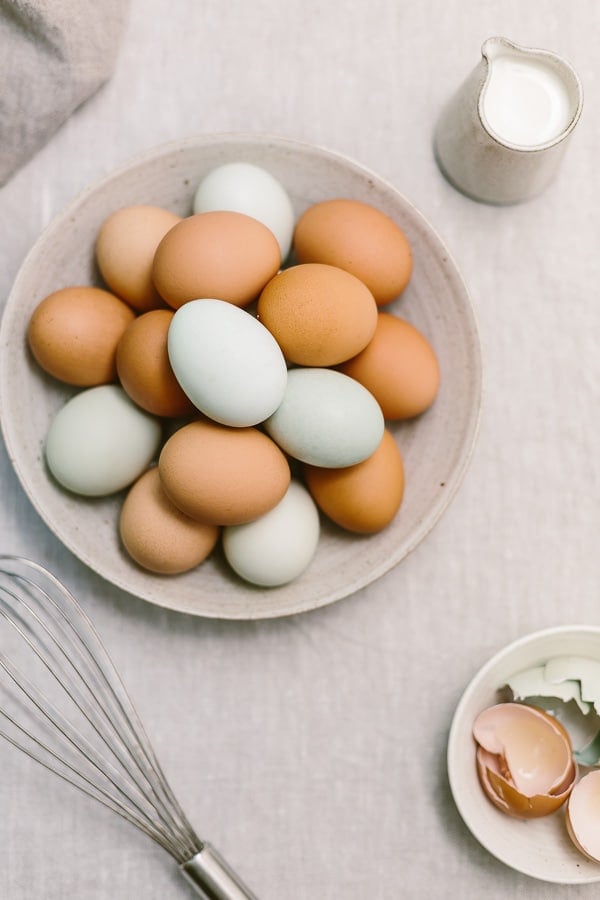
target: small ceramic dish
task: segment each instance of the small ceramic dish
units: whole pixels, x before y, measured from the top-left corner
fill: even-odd
[[[466,470],[477,433],[481,388],[480,347],[470,299],[453,259],[431,226],[397,189],[365,168],[333,152],[296,141],[260,135],[221,135],[193,137],[158,147],[124,165],[82,193],[42,234],[22,265],[5,308],[0,333],[0,417],[8,453],[22,485],[42,519],[76,556],[110,582],[155,604],[192,614],[231,619],[262,618],[296,613],[330,603],[360,589],[401,561],[427,534],[451,502]],[[213,166],[242,159],[265,167],[285,185],[298,215],[317,200],[345,196],[372,203],[393,218],[407,233],[414,255],[414,275],[403,296],[386,308],[406,318],[424,333],[437,351],[443,382],[434,406],[418,419],[392,428],[405,460],[406,490],[402,507],[394,522],[378,535],[360,538],[324,522],[317,553],[308,569],[298,579],[280,588],[256,589],[231,575],[218,551],[198,569],[176,577],[160,577],[137,568],[120,547],[117,525],[122,496],[89,501],[66,493],[50,478],[42,460],[46,432],[56,411],[74,391],[41,373],[26,350],[26,328],[33,309],[51,291],[73,284],[101,284],[94,262],[94,244],[100,224],[114,209],[131,204],[155,204],[189,216],[196,184]]]
[[[475,745],[472,735],[473,724],[478,714],[501,700],[501,690],[511,675],[542,663],[554,656],[573,655],[600,659],[600,627],[572,625],[556,627],[528,635],[512,643],[500,651],[481,668],[465,690],[454,714],[448,741],[447,762],[450,787],[457,807],[466,825],[481,844],[495,857],[517,871],[543,881],[564,884],[579,884],[600,881],[600,863],[594,863],[577,850],[567,834],[563,807],[550,815],[535,819],[523,820],[509,816],[498,810],[486,797],[479,783],[475,763]]]

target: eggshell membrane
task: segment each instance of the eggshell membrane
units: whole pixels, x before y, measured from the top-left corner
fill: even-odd
[[[566,824],[568,833],[578,850],[594,862],[600,862],[600,770],[596,769],[586,773],[574,787],[571,793],[566,811]]]
[[[71,286],[55,291],[42,300],[34,310],[28,325],[27,337],[30,350],[40,367],[62,382],[81,387],[93,387],[114,381],[116,377],[116,351],[119,341],[127,327],[134,320],[134,313],[124,302],[108,291],[90,286]]]
[[[181,511],[199,521],[217,525],[241,524],[256,518],[275,506],[284,495],[290,482],[291,473],[287,459],[274,441],[256,428],[233,428],[205,420],[198,420],[184,426],[173,434],[164,445],[159,458],[159,471],[164,489],[171,500]]]
[[[337,367],[340,371],[358,381],[369,390],[378,401],[387,420],[396,420],[412,418],[422,413],[432,405],[439,391],[440,379],[440,369],[435,351],[421,332],[405,320],[386,312],[379,312],[374,334],[368,345],[356,356]]]
[[[389,217],[378,209],[366,203],[346,198],[338,198],[320,202],[309,207],[297,221],[294,236],[294,250],[299,263],[318,262],[338,266],[353,274],[366,284],[371,291],[378,305],[387,304],[397,297],[406,287],[411,277],[413,265],[410,244],[403,230]]]
[[[479,746],[476,755],[477,769],[481,785],[489,799],[505,812],[512,815],[529,818],[548,814],[562,804],[571,791],[577,772],[577,767],[573,759],[571,742],[568,734],[559,721],[541,709],[518,703],[501,703],[484,710],[477,718],[473,727],[473,735]]]
[[[377,324],[377,306],[371,292],[358,278],[338,267],[316,263],[310,263],[291,267],[274,276],[262,291],[257,306],[258,317],[274,336],[288,361],[307,366],[330,366],[344,361],[360,352],[371,340]]]
[[[175,313],[171,310],[162,309],[150,311],[139,316],[130,323],[118,344],[116,358],[117,373],[123,388],[135,403],[149,412],[162,417],[176,417],[197,413],[195,406],[183,391],[173,372],[169,361],[167,345],[169,327]]]
[[[224,300],[239,306],[246,306],[257,297],[264,286],[277,272],[281,263],[281,253],[276,237],[264,224],[245,214],[233,211],[211,211],[192,215],[184,219],[167,233],[155,252],[152,273],[154,285],[166,302],[175,309],[192,299],[211,298]]]
[[[183,514],[168,498],[162,486],[158,469],[154,467],[143,474],[130,489],[121,509],[119,528],[122,542],[129,555],[142,567],[158,574],[178,574],[196,567],[208,557],[217,543],[220,531],[217,526],[200,523]]]
[[[149,205],[133,205],[118,209],[103,222],[96,241],[96,260],[100,271],[108,286],[139,313],[164,306],[164,302],[156,290],[152,280],[152,267],[154,255],[160,241],[173,226],[181,221],[181,217],[166,209]]]
[[[365,534],[378,532],[390,523],[400,508],[404,492],[404,467],[400,451],[390,431],[386,429],[377,450],[363,462],[345,468],[327,469],[308,465],[303,467],[303,474],[310,493],[320,509],[341,527],[352,532]]]

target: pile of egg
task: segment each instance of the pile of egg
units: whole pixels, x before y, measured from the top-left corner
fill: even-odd
[[[385,528],[399,512],[404,490],[404,462],[385,421],[417,417],[433,403],[439,387],[439,365],[430,343],[410,323],[381,309],[404,291],[412,272],[412,255],[406,235],[393,220],[370,204],[340,197],[311,205],[296,221],[290,199],[282,184],[262,167],[239,161],[213,168],[195,189],[192,214],[182,217],[157,206],[139,205],[117,208],[100,226],[94,255],[106,288],[84,285],[66,286],[45,297],[34,310],[28,326],[28,345],[38,365],[55,378],[81,389],[55,414],[45,441],[45,461],[52,476],[64,489],[87,498],[127,491],[118,520],[121,544],[137,565],[160,574],[177,574],[199,566],[220,542],[231,569],[248,582],[267,587],[288,583],[308,567],[317,547],[321,513],[347,531],[365,535]]]

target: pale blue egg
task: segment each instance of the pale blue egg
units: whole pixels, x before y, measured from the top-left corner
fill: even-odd
[[[287,368],[281,349],[269,331],[249,312],[223,300],[213,299],[200,299],[187,302],[175,312],[169,328],[168,337],[168,351],[171,367],[183,390],[195,406],[208,417],[221,424],[239,427],[256,425],[272,414],[281,402],[287,381]]]
[[[71,398],[58,412],[51,423],[45,442],[45,454],[47,465],[55,479],[65,488],[75,493],[87,496],[106,496],[129,486],[148,466],[157,452],[162,436],[162,428],[159,420],[135,405],[118,385],[103,385],[82,391]]]
[[[351,466],[364,460],[376,450],[383,436],[385,424],[381,408],[371,393],[355,380],[337,371],[324,368],[300,368],[289,370],[285,393],[280,405],[265,423],[265,429],[284,451],[297,460],[317,466],[331,468]]]

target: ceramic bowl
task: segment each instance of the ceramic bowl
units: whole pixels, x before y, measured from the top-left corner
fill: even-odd
[[[0,333],[0,398],[1,422],[8,453],[22,485],[40,516],[70,551],[110,582],[155,604],[192,614],[231,619],[262,618],[293,614],[336,601],[360,589],[400,562],[427,534],[450,503],[465,473],[477,433],[481,387],[480,347],[470,299],[462,278],[446,247],[426,220],[396,188],[355,162],[328,150],[292,140],[260,135],[215,135],[194,137],[160,146],[130,161],[83,192],[41,235],[21,267],[6,305]],[[191,214],[194,189],[203,175],[218,164],[242,159],[268,168],[286,186],[298,214],[317,201],[342,195],[371,203],[392,217],[407,233],[414,253],[414,276],[403,296],[387,308],[409,320],[427,336],[437,352],[442,372],[442,387],[434,405],[420,418],[392,427],[405,461],[406,490],[402,508],[393,523],[376,536],[355,537],[324,521],[317,554],[302,576],[287,585],[268,589],[254,588],[231,575],[218,550],[200,568],[176,577],[155,576],[135,566],[120,547],[117,524],[122,495],[89,501],[68,494],[51,479],[43,463],[43,443],[52,417],[74,391],[42,374],[26,350],[26,327],[33,308],[51,291],[73,284],[101,284],[94,260],[94,243],[100,224],[114,209],[131,204],[154,204],[184,215]]]
[[[600,881],[600,863],[591,862],[575,848],[567,833],[563,808],[552,814],[539,819],[521,820],[502,813],[485,796],[478,781],[475,762],[475,745],[472,735],[472,727],[478,713],[501,700],[501,690],[509,677],[520,671],[543,663],[553,656],[571,655],[589,657],[600,660],[600,627],[569,625],[551,628],[522,637],[501,650],[483,666],[468,685],[455,711],[449,735],[447,761],[450,786],[457,807],[468,828],[483,846],[498,859],[515,870],[542,881],[565,884],[574,884]]]

